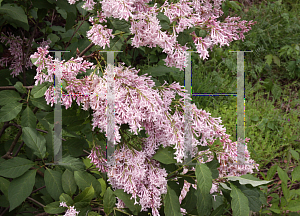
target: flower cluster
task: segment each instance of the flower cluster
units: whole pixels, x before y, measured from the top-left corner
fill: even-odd
[[[159,215],[157,210],[159,206],[161,194],[165,193],[166,175],[165,171],[159,168],[159,163],[150,160],[160,145],[174,147],[177,163],[183,163],[185,146],[184,137],[185,129],[183,113],[187,110],[183,103],[184,97],[186,98],[184,87],[175,82],[169,85],[165,84],[155,89],[155,83],[146,75],[138,76],[138,71],[120,65],[114,68],[115,100],[115,145],[122,144],[119,130],[122,124],[129,124],[131,133],[136,134],[144,128],[149,136],[143,139],[142,151],[135,151],[131,152],[125,147],[120,150],[116,150],[114,156],[123,166],[115,165],[108,167],[101,165],[106,162],[96,146],[89,157],[99,170],[109,173],[109,181],[114,188],[123,189],[134,197],[139,196],[142,209],[153,208],[153,215]],[[209,163],[213,158],[213,154],[209,149],[198,153],[198,146],[212,145],[218,138],[223,145],[223,150],[216,153],[222,167],[219,167],[220,177],[231,175],[239,176],[248,173],[252,173],[254,168],[258,167],[250,157],[245,144],[245,162],[252,165],[233,165],[237,158],[236,152],[237,148],[237,143],[230,140],[220,118],[214,118],[208,113],[191,104],[191,131],[193,135],[191,139],[191,157],[206,153]],[[102,132],[107,130],[107,117],[106,112],[107,106],[108,68],[102,77],[91,75],[81,79],[75,78],[78,72],[83,72],[93,64],[79,58],[59,63],[62,70],[62,78],[67,81],[67,89],[69,96],[65,95],[62,104],[69,108],[73,99],[77,98],[77,104],[81,103],[84,110],[91,108],[93,112],[93,131],[97,126]],[[56,62],[46,57],[47,50],[41,48],[32,57],[39,59],[34,63],[40,67],[36,79],[45,82],[39,77],[44,77],[42,70],[47,67],[48,75],[53,72],[52,66]],[[54,89],[50,87],[45,94],[47,102],[52,104],[57,102],[52,98]],[[181,97],[175,106],[172,104],[177,93]],[[216,192],[218,183],[214,182],[211,193]],[[175,107],[175,113],[170,113],[171,105]],[[199,156],[200,163],[204,163],[204,156]],[[118,206],[123,206],[121,200]]]
[[[146,4],[151,0],[104,0],[101,2],[102,6],[101,19],[100,23],[104,21],[103,17],[113,17],[119,19],[124,19],[131,22],[131,26],[130,31],[134,36],[131,43],[133,47],[146,46],[153,47],[160,46],[167,55],[167,58],[164,60],[169,67],[175,66],[181,70],[186,66],[185,61],[186,50],[191,49],[185,45],[180,45],[176,40],[178,34],[186,29],[194,26],[199,29],[205,29],[209,34],[204,38],[196,36],[195,31],[190,34],[201,58],[206,60],[209,56],[208,49],[212,49],[214,45],[220,44],[220,46],[227,45],[234,40],[244,40],[244,34],[250,30],[252,25],[257,22],[245,21],[238,22],[241,17],[227,17],[224,22],[216,21],[223,13],[220,8],[223,0],[215,0],[213,5],[208,1],[186,0],[180,0],[179,2],[169,4],[167,0],[159,9],[156,4],[152,7]],[[88,38],[97,45],[104,47],[109,44],[109,38],[113,37],[111,29],[108,29],[94,20],[94,18],[90,18],[90,21],[93,25],[92,29],[87,33]],[[160,22],[157,17],[158,13],[164,11],[164,15],[168,17],[174,27],[162,32]],[[70,3],[75,3],[75,0],[69,0]],[[86,0],[86,4],[91,1]],[[173,33],[168,32],[173,30]]]
[[[135,198],[135,204],[140,204],[142,207],[141,211],[147,211],[147,207],[152,209],[152,215],[159,215],[158,210],[161,204],[161,195],[167,193],[167,182],[166,178],[167,174],[165,169],[161,169],[159,162],[155,161],[145,154],[145,151],[140,151],[132,150],[123,145],[121,149],[115,151],[114,156],[116,164],[107,170],[102,165],[99,170],[107,173],[109,180],[108,180],[114,189],[122,189],[129,194],[133,194],[131,198]],[[105,160],[102,155],[96,153],[100,148],[96,146],[89,157],[92,163],[99,165],[100,160],[103,164]],[[122,200],[118,198],[117,208],[125,208],[125,205]],[[137,197],[139,197],[139,202],[137,202]]]
[[[0,38],[1,43],[4,43],[6,40],[5,46],[10,45],[9,49],[10,55],[9,57],[2,57],[0,60],[0,64],[3,68],[4,64],[7,68],[7,64],[10,64],[9,70],[12,70],[11,74],[13,77],[17,76],[21,73],[23,72],[23,61],[25,65],[24,65],[26,69],[31,68],[32,68],[33,65],[29,58],[23,60],[25,53],[24,51],[22,52],[23,48],[22,48],[26,43],[29,40],[25,37],[23,41],[20,37],[21,36],[15,36],[9,32],[7,37],[3,32]]]
[[[79,213],[79,211],[75,211],[77,210],[73,207],[75,206],[68,207],[66,203],[65,202],[61,202],[60,205],[60,206],[65,207],[69,208],[68,209],[64,216],[77,216]]]
[[[53,75],[55,75],[55,71],[56,69],[61,71],[61,80],[67,84],[66,89],[68,92],[68,94],[63,94],[61,98],[66,108],[70,107],[72,103],[72,98],[75,99],[77,98],[77,104],[80,105],[80,103],[86,99],[85,95],[91,93],[87,86],[91,84],[91,77],[86,76],[82,79],[77,79],[76,77],[79,72],[86,72],[86,69],[88,69],[94,64],[84,60],[80,57],[75,59],[72,57],[69,61],[65,62],[66,61],[57,62],[56,60],[52,60],[51,56],[46,57],[49,52],[48,50],[49,46],[39,47],[37,52],[36,52],[30,57],[37,60],[33,63],[37,66],[37,73],[34,79],[36,79],[35,86],[39,83],[41,84],[45,82],[53,82]],[[50,86],[45,93],[47,104],[51,103],[51,107],[56,100],[57,102],[57,97],[54,97],[54,87]],[[47,75],[42,71],[45,69],[47,70]]]

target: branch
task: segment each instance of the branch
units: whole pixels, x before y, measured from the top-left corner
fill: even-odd
[[[27,199],[28,199],[35,203],[44,208],[45,206],[39,202],[34,199],[30,197],[27,197]]]
[[[16,136],[9,149],[7,153],[3,156],[1,157],[4,159],[9,159],[13,157],[11,156],[14,148],[18,141],[22,133],[22,128],[20,128],[19,131]]]
[[[14,90],[17,89],[13,86],[2,86],[1,85],[0,90]],[[23,86],[24,88],[28,89],[28,90],[33,88],[35,86]]]
[[[6,129],[8,126],[9,128],[9,121],[7,122],[5,122],[0,132],[0,139]]]
[[[92,43],[87,47],[78,55],[75,56],[77,57],[81,57],[90,49],[96,44]]]

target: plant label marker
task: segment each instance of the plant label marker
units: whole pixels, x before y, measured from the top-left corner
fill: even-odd
[[[229,51],[232,52],[237,52],[237,93],[219,93],[215,94],[209,93],[201,93],[203,94],[196,93],[192,94],[192,75],[191,56],[191,52],[197,52],[195,51],[187,51],[186,57],[185,74],[185,78],[184,83],[186,91],[187,89],[185,100],[185,112],[184,116],[185,120],[185,139],[184,147],[185,145],[184,159],[184,163],[174,163],[177,165],[195,165],[198,163],[188,163],[192,161],[191,154],[192,148],[191,117],[191,102],[190,97],[193,96],[237,96],[237,119],[236,123],[237,151],[237,162],[232,164],[237,165],[253,165],[251,164],[245,164],[245,102],[245,84],[244,59],[244,52],[254,52],[252,51]]]
[[[56,66],[55,64],[54,85],[54,96],[56,101],[57,99],[57,103],[54,104],[55,108],[54,109],[54,131],[53,138],[54,144],[53,142],[54,163],[46,163],[46,165],[69,165],[65,163],[62,163],[62,119],[61,102],[61,98],[62,90],[61,81],[62,73],[60,65],[61,57],[61,53],[64,52],[71,52],[69,51],[48,51],[50,52],[54,52],[55,54]]]

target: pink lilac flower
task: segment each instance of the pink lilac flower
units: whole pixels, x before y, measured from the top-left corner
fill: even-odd
[[[92,28],[88,31],[87,30],[87,35],[88,39],[92,40],[95,44],[96,45],[102,46],[104,50],[106,44],[109,48],[110,46],[110,42],[109,38],[111,37],[113,38],[116,36],[112,35],[112,29],[108,29],[104,28],[108,26],[104,26],[100,24],[97,24],[97,21],[101,23],[105,21],[106,22],[103,15],[100,15],[98,12],[98,19],[93,20],[95,19],[91,17],[90,16],[89,21],[93,24]]]
[[[61,202],[60,205],[60,206],[65,207],[69,208],[68,209],[64,216],[77,216],[78,215],[80,211],[75,211],[77,210],[73,207],[75,206],[68,207],[66,203],[65,202]]]
[[[166,50],[162,50],[167,54],[166,65],[169,66],[171,65],[183,70],[184,66],[183,60],[178,62],[175,56],[179,53],[185,52],[187,48],[177,45],[174,41],[170,42],[170,37],[167,32],[163,34],[156,18],[158,11],[162,12],[164,9],[164,14],[169,18],[171,23],[175,21],[178,24],[173,32],[173,34],[182,32],[185,29],[194,26],[202,28],[204,27],[210,29],[210,33],[206,38],[200,39],[194,37],[193,39],[196,44],[198,53],[200,53],[200,57],[206,59],[209,55],[207,49],[216,44],[220,44],[220,46],[227,45],[233,40],[244,39],[243,33],[248,32],[251,28],[250,26],[256,23],[251,21],[245,27],[246,21],[235,23],[238,19],[234,17],[228,18],[222,23],[216,20],[224,13],[221,10],[221,5],[224,0],[214,0],[214,6],[208,1],[194,1],[190,2],[186,0],[182,0],[177,3],[170,4],[166,1],[158,10],[156,7],[156,3],[153,7],[147,6],[141,7],[141,1],[133,1],[114,0],[112,1],[102,1],[102,7],[103,12],[106,17],[114,16],[114,18],[125,19],[127,22],[130,18],[131,24],[131,33],[135,35],[132,39],[132,45],[135,47],[144,46],[155,47],[158,45]],[[172,53],[173,49],[177,49],[174,54]],[[168,50],[164,48],[168,46]],[[237,34],[241,35],[239,38]]]

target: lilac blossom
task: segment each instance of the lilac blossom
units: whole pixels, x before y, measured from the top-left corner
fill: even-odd
[[[60,206],[65,207],[69,208],[68,209],[64,216],[77,216],[79,213],[79,211],[75,211],[77,210],[73,207],[75,206],[68,207],[66,203],[65,202],[61,202],[60,205]]]
[[[158,162],[150,159],[156,152],[160,145],[164,147],[172,146],[175,150],[175,158],[178,163],[183,162],[184,150],[184,118],[183,113],[185,109],[183,102],[186,90],[176,82],[169,85],[165,82],[163,86],[156,88],[154,83],[146,74],[138,76],[138,71],[133,68],[125,68],[124,64],[114,68],[116,93],[115,98],[115,135],[116,145],[121,144],[122,148],[114,151],[115,160],[125,165],[105,166],[105,153],[100,147],[94,147],[89,157],[99,170],[108,173],[110,184],[116,189],[122,189],[134,197],[136,203],[141,204],[143,211],[151,207],[154,215],[159,215],[158,210],[160,206],[161,195],[166,193],[166,170],[161,169]],[[192,122],[191,128],[194,135],[192,139],[192,157],[199,156],[199,162],[204,164],[204,157],[199,155],[206,153],[209,163],[213,158],[213,153],[209,150],[198,152],[197,146],[203,146],[212,145],[218,138],[223,145],[223,151],[216,152],[220,165],[219,169],[219,179],[214,180],[211,194],[218,191],[218,182],[222,181],[220,178],[232,175],[238,176],[248,173],[253,173],[253,169],[258,167],[251,158],[245,144],[245,162],[253,165],[232,165],[237,158],[237,142],[232,142],[222,125],[221,119],[211,117],[209,113],[191,104]],[[66,62],[59,62],[62,69],[62,77],[67,83],[65,96],[61,99],[67,110],[71,106],[72,100],[77,100],[78,105],[82,105],[84,110],[93,109],[92,131],[97,127],[103,132],[107,129],[107,118],[106,114],[107,100],[106,96],[107,90],[107,69],[102,78],[93,74],[77,80],[76,75],[80,72],[84,72],[94,65],[80,58],[72,59]],[[142,139],[142,151],[137,151],[127,148],[126,143],[121,143],[120,126],[129,123],[130,131],[136,134],[144,128],[149,136]],[[45,82],[43,70],[47,68],[48,74],[53,74],[53,66],[56,62],[46,57],[47,49],[39,48],[33,57],[38,59],[35,63],[39,68],[35,79]],[[53,96],[53,85],[45,93],[47,104],[51,103],[51,107],[55,102]],[[169,113],[170,107],[177,93],[180,97],[174,114]],[[117,205],[121,208],[124,204],[120,199]],[[181,200],[185,196],[184,191]],[[141,199],[136,201],[137,196]]]

